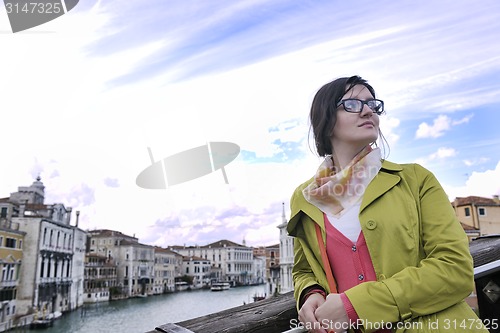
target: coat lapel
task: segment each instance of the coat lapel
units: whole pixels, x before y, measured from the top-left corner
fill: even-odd
[[[293,204],[291,206],[292,210],[290,219],[287,228],[287,230],[291,236],[297,236],[297,224],[300,220],[303,213],[308,216],[320,226],[320,228],[324,230],[324,222],[323,215],[322,211],[315,206],[308,202],[303,196],[302,191],[314,178],[311,178],[310,180],[304,183],[300,186],[296,190],[293,195],[292,200]]]
[[[361,205],[360,212],[379,197],[388,191],[397,184],[398,184],[401,178],[397,173],[397,172],[402,170],[402,167],[398,164],[386,161],[383,161],[381,170],[377,175],[370,183],[365,191]]]

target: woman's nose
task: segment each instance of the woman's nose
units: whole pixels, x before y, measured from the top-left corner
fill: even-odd
[[[360,113],[360,117],[365,117],[369,116],[369,117],[373,115],[374,112],[373,111],[367,104],[363,104],[363,105],[362,109]]]

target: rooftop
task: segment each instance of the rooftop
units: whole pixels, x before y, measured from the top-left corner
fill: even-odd
[[[496,206],[500,206],[500,201],[497,196],[493,198],[489,198],[476,196],[470,196],[466,197],[457,197],[452,203],[452,205],[457,207],[462,206],[469,205]]]

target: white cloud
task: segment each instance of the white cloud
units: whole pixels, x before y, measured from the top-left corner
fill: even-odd
[[[443,133],[451,128],[451,120],[448,116],[444,115],[440,115],[434,120],[432,125],[430,125],[425,122],[421,123],[418,128],[416,134],[416,138],[436,138],[445,134]]]
[[[452,121],[452,126],[460,125],[461,124],[468,123],[473,116],[473,114],[470,114],[459,120],[456,120]]]
[[[446,158],[456,156],[457,153],[455,149],[451,148],[441,147],[443,148],[439,148],[437,152],[434,153],[429,156],[429,160],[441,159],[445,159]]]
[[[457,151],[454,148],[442,147],[435,152],[431,154],[426,157],[422,157],[415,160],[415,162],[424,166],[428,165],[429,162],[434,161],[442,161],[448,158],[453,157],[457,155]]]
[[[478,196],[486,197],[490,198],[494,195],[500,195],[500,163],[499,161],[495,168],[495,169],[483,171],[473,171],[463,186],[447,186],[442,184],[451,201],[452,200],[457,197]]]
[[[489,161],[491,159],[487,157],[481,157],[474,159],[470,160],[470,159],[463,160],[463,163],[467,166],[469,167],[478,165],[483,164]]]
[[[380,128],[390,147],[394,145],[399,141],[400,135],[396,133],[395,134],[395,129],[397,129],[398,128],[400,124],[400,120],[397,118],[388,116],[386,117],[384,116],[380,121]]]
[[[444,135],[446,131],[450,130],[452,126],[456,126],[461,124],[468,123],[473,116],[472,114],[458,120],[454,120],[449,117],[445,115],[440,115],[434,120],[432,125],[427,124],[429,123],[424,122],[420,124],[416,132],[416,139],[423,138],[437,138]]]

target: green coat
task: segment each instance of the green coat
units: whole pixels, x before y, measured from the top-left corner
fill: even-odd
[[[375,323],[386,322],[411,321],[420,323],[404,332],[488,332],[464,300],[473,291],[474,285],[472,260],[466,235],[458,221],[446,194],[432,173],[417,164],[396,164],[384,160],[381,170],[367,187],[360,207],[359,220],[372,260],[377,280],[363,283],[345,291],[359,317],[366,325],[366,332],[376,331]],[[324,241],[325,235],[323,212],[305,200],[302,191],[313,179],[297,187],[291,199],[291,217],[287,228],[290,235],[295,237],[294,248],[295,263],[292,271],[296,300],[298,301],[303,290],[311,285],[318,284],[329,291],[315,232],[315,222],[321,227]],[[439,330],[430,329],[438,324]]]

